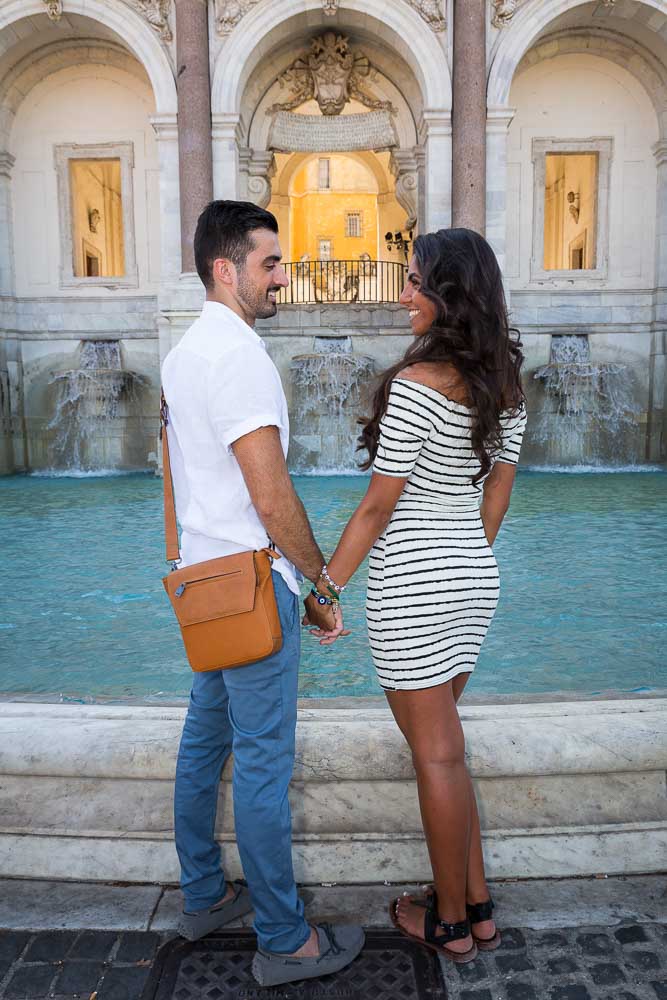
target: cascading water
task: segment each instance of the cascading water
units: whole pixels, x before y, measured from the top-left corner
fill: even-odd
[[[359,461],[356,448],[359,431],[356,420],[365,410],[369,391],[375,372],[375,364],[372,358],[353,353],[351,339],[347,337],[316,337],[315,352],[293,357],[291,365],[293,396],[292,432],[293,436],[291,463],[295,472],[344,472],[356,469]]]
[[[552,338],[550,363],[535,370],[533,377],[542,383],[544,395],[541,409],[531,428],[531,439],[542,447],[545,463],[560,465],[619,465],[632,461],[636,454],[635,437],[640,411],[633,394],[632,373],[627,365],[613,362],[591,363],[588,337],[584,335],[559,335]]]
[[[56,388],[55,413],[47,428],[55,432],[52,444],[52,467],[81,472],[98,471],[123,468],[124,425],[127,417],[138,410],[137,389],[146,382],[144,377],[123,369],[119,342],[89,340],[82,343],[80,350],[80,367],[54,375],[48,383]]]

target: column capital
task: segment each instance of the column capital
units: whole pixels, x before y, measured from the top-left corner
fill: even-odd
[[[447,136],[451,136],[452,132],[452,124],[451,111],[448,109],[425,109],[422,113],[418,125],[418,132],[420,143],[425,142],[428,137],[434,135]]]
[[[653,145],[652,150],[658,167],[665,165],[667,162],[667,139],[661,139]]]
[[[178,140],[178,116],[175,114],[157,114],[149,117],[150,122],[156,135],[157,141]]]
[[[0,151],[0,176],[10,178],[12,169],[15,163],[15,157],[7,151],[5,150]]]
[[[395,197],[407,214],[405,229],[410,230],[416,226],[418,213],[418,173],[419,165],[413,149],[406,150],[393,150],[390,159],[390,170],[395,179]]]
[[[502,133],[506,132],[514,118],[517,109],[505,106],[489,106],[487,109],[487,133]]]
[[[246,175],[247,196],[252,202],[265,209],[271,200],[271,180],[276,172],[275,158],[273,151],[255,150],[248,147],[241,147],[238,152],[241,173]]]
[[[242,118],[239,114],[231,113],[216,113],[212,115],[212,136],[214,140],[229,139],[236,141],[240,145],[245,135],[245,124]]]

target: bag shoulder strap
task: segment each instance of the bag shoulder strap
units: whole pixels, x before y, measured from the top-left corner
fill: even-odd
[[[168,434],[167,429],[169,421],[168,408],[162,388],[161,390],[160,419],[160,437],[162,442],[163,456],[163,479],[166,556],[167,561],[175,563],[180,562],[180,554],[174,493],[169,451]]]

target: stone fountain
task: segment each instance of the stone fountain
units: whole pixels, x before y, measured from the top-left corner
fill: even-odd
[[[550,362],[534,371],[533,378],[541,382],[543,393],[542,405],[531,431],[532,440],[543,448],[543,460],[545,464],[584,466],[621,465],[631,463],[636,455],[636,432],[641,411],[635,400],[632,372],[628,365],[614,362],[597,363],[591,362],[588,335],[573,334],[552,336]]]
[[[119,342],[115,340],[88,340],[82,342],[79,354],[79,367],[52,376],[50,383],[56,393],[54,414],[47,427],[53,433],[50,454],[52,468],[72,472],[97,472],[138,467],[128,454],[128,445],[131,452],[130,427],[132,422],[138,420],[140,411],[138,392],[147,380],[136,373],[123,369]]]
[[[359,431],[357,420],[367,409],[375,371],[374,359],[353,352],[351,337],[342,336],[320,336],[315,338],[313,353],[294,356],[290,366],[293,399],[292,414],[292,447],[289,461],[294,472],[340,473],[357,470],[359,461],[356,448]]]

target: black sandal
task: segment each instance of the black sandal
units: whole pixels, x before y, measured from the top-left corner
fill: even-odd
[[[477,904],[467,904],[466,911],[471,925],[476,924],[493,919],[493,911],[495,907],[494,901],[490,897],[487,901]],[[501,936],[496,927],[494,935],[490,938],[483,938],[473,933],[473,938],[479,949],[483,951],[490,951],[495,950],[501,945]]]
[[[474,938],[471,948],[464,952],[457,952],[445,946],[452,941],[461,940],[471,935],[470,923],[468,919],[452,924],[447,923],[440,919],[437,909],[437,898],[434,890],[425,908],[424,938],[409,934],[398,922],[397,910],[401,897],[394,899],[389,908],[390,917],[394,926],[407,938],[440,954],[445,956],[456,964],[463,964],[471,962],[476,958],[478,953]]]

